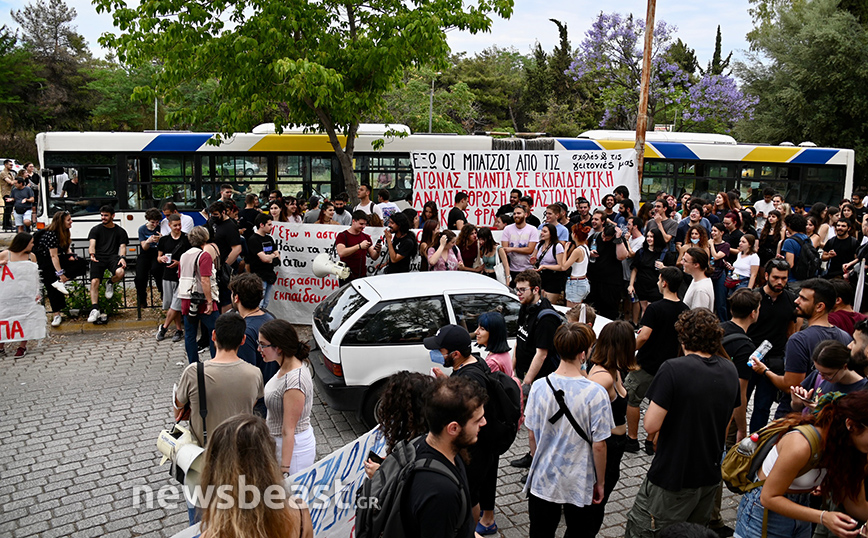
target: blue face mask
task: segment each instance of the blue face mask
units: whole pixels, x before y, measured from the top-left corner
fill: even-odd
[[[429,353],[431,361],[440,365],[444,365],[444,357],[442,353],[438,350],[430,350]]]
[[[700,239],[698,238],[691,238],[690,240],[692,244],[698,244],[700,241]]]

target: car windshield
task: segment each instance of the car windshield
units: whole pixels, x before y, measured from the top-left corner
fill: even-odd
[[[346,319],[350,317],[368,301],[354,289],[352,285],[348,285],[320,303],[314,311],[313,320],[318,330],[329,343],[334,335]]]

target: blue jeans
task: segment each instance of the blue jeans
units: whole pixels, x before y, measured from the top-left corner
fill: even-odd
[[[729,314],[727,308],[727,289],[725,286],[725,274],[721,274],[719,278],[712,280],[715,297],[715,313],[721,321],[725,321],[729,320]]]
[[[749,425],[749,433],[755,432],[768,424],[771,408],[777,399],[778,389],[764,376],[754,373],[750,377],[747,389],[747,399],[749,400],[752,393],[755,389],[754,405]]]
[[[270,299],[270,295],[273,287],[273,284],[263,281],[263,298],[259,306],[263,310],[267,308]]]
[[[200,315],[193,317],[187,315],[183,316],[184,322],[184,334],[185,348],[189,363],[192,364],[198,361],[197,331],[200,321],[204,326],[208,333],[208,337],[210,349],[210,358],[214,358],[216,351],[214,343],[210,335],[214,330],[219,313],[215,312],[208,315]]]
[[[734,536],[738,538],[763,538],[763,523],[765,510],[760,501],[762,487],[758,487],[743,496],[739,505]],[[766,537],[771,538],[809,538],[813,535],[810,522],[796,520],[780,515],[772,511],[768,511],[766,522]],[[804,506],[808,506],[809,494],[786,494],[788,499]]]

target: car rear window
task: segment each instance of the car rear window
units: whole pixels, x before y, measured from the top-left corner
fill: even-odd
[[[313,320],[319,332],[330,342],[336,332],[346,320],[367,303],[367,300],[349,284],[320,303],[314,311]]]
[[[362,316],[346,334],[342,340],[341,345],[404,344],[420,344],[424,338],[435,335],[437,330],[448,323],[446,310],[443,296],[390,301],[385,301],[378,304]]]
[[[518,325],[518,316],[521,304],[514,296],[485,293],[471,293],[469,294],[455,294],[450,297],[457,324],[464,326],[475,341],[475,332],[477,328],[479,317],[486,312],[497,311],[504,316],[509,337],[516,337]]]

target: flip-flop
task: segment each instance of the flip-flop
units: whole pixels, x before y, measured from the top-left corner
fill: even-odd
[[[478,534],[483,536],[496,534],[498,529],[495,521],[490,527],[483,526],[481,522],[478,522],[476,526],[475,532]]]

